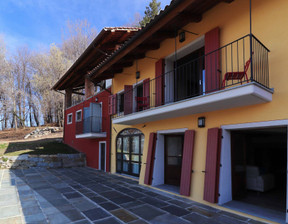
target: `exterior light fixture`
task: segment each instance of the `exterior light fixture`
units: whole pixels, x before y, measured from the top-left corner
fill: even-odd
[[[179,33],[179,42],[181,42],[181,43],[185,41],[185,31],[183,31]]]
[[[140,71],[136,71],[136,79],[139,79],[140,77]]]
[[[205,117],[199,117],[198,120],[198,127],[200,128],[205,127]]]
[[[98,102],[98,97],[97,98],[96,96],[95,101]]]

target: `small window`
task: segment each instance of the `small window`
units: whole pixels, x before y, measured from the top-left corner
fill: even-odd
[[[72,122],[72,113],[70,113],[69,115],[68,113],[67,120],[67,124],[71,124]]]
[[[82,110],[78,110],[77,112],[76,110],[76,122],[80,122],[82,119]]]

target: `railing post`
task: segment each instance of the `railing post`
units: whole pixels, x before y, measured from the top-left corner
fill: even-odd
[[[250,62],[251,76],[251,81],[253,81],[253,57],[252,59],[253,51],[253,45],[252,47],[253,43],[253,38],[252,40],[253,36],[250,32],[249,36],[250,38]]]

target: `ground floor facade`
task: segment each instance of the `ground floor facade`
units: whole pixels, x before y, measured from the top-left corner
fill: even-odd
[[[110,172],[110,118],[108,115],[108,97],[110,94],[109,90],[107,91],[104,90],[78,104],[66,109],[65,112],[64,141],[65,143],[79,151],[85,153],[87,162],[87,166],[101,170],[106,172]]]
[[[118,148],[119,136],[123,131],[131,129],[137,130],[143,136],[141,168],[139,175],[139,183],[149,185],[153,187],[188,197],[193,200],[216,207],[228,208],[235,212],[278,222],[285,223],[286,218],[287,172],[287,129],[288,123],[283,110],[276,112],[277,108],[271,109],[270,103],[193,115],[132,125],[112,125],[111,142],[111,173],[122,173],[117,167],[121,166],[116,158]],[[205,127],[198,127],[198,117],[205,117]],[[133,145],[129,145],[129,150],[133,151]]]

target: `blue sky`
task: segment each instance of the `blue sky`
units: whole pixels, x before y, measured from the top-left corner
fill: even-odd
[[[143,16],[145,8],[149,4],[150,0],[0,0],[0,35],[4,41],[9,52],[10,51],[14,51],[17,47],[26,46],[32,50],[48,49],[51,43],[60,43],[62,34],[68,20],[73,21],[87,19],[91,26],[96,28],[97,32],[100,32],[103,27],[116,26],[122,26],[132,21],[136,12],[140,13]],[[171,1],[169,0],[161,0],[161,8],[162,8]]]

